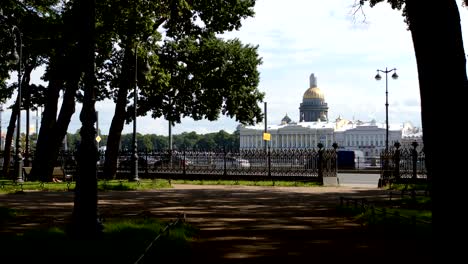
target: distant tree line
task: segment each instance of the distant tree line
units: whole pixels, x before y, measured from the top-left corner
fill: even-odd
[[[202,150],[224,149],[231,150],[239,150],[240,138],[239,131],[237,130],[232,133],[229,133],[223,130],[218,132],[203,134],[199,134],[193,131],[191,132],[184,132],[180,134],[172,135],[173,150],[195,149]],[[167,136],[152,134],[144,134],[137,133],[137,145],[138,151],[157,151],[169,149],[169,137]],[[74,133],[67,133],[66,143],[64,142],[62,149],[66,148],[72,151],[77,149],[81,141],[79,130]],[[130,134],[122,134],[119,146],[119,149],[123,151],[131,151],[133,145],[131,132]],[[101,139],[99,143],[101,149],[107,145],[108,135],[100,135]]]

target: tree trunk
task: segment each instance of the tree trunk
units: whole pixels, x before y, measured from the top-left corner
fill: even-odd
[[[127,100],[128,92],[131,82],[128,80],[131,80],[130,74],[130,61],[132,57],[130,45],[127,45],[126,50],[124,61],[125,63],[122,70],[123,75],[127,76],[127,78],[121,78],[120,86],[118,91],[117,100],[115,108],[115,112],[109,130],[106,149],[105,155],[104,172],[104,178],[109,179],[115,178],[116,173],[117,169],[117,163],[119,152],[119,146],[118,142],[120,142],[121,138],[122,131],[125,123],[125,119],[127,111]]]
[[[18,99],[17,99],[12,109],[12,111],[5,139],[4,156],[3,171],[3,175],[4,175],[9,178],[14,179],[14,175],[12,178],[10,175],[10,169],[12,153],[12,148],[11,148],[13,140],[13,137],[16,126],[16,124],[18,113],[17,107],[18,103]]]
[[[31,173],[33,178],[43,181],[52,181],[53,166],[58,166],[57,161],[58,154],[72,117],[75,111],[75,94],[78,89],[81,73],[78,66],[74,65],[67,68],[71,73],[71,77],[66,80],[61,79],[62,74],[60,69],[55,70],[51,75],[54,81],[50,81],[48,89],[47,100],[45,107],[39,135],[33,167]],[[65,83],[65,91],[59,114],[57,119],[57,107],[60,89]],[[75,53],[70,55],[70,60],[78,60],[80,57],[77,50]]]
[[[35,157],[33,161],[33,167],[31,171],[31,177],[34,179],[44,181],[50,181],[55,163],[50,157],[53,150],[51,143],[54,141],[55,135],[54,128],[55,130],[57,111],[57,107],[60,89],[63,84],[63,80],[58,79],[54,79],[49,82],[47,93],[47,100],[45,104],[38,138],[36,148]]]
[[[466,107],[465,96],[468,86],[466,67],[466,58],[464,49],[458,8],[455,0],[437,1],[437,3],[422,3],[416,0],[407,0],[406,5],[410,31],[412,35],[418,70],[421,101],[421,111],[424,147],[428,177],[432,186],[431,195],[433,199],[433,223],[440,228],[434,236],[443,243],[449,243],[451,248],[457,242],[451,243],[447,241],[455,241],[450,238],[466,225],[461,217],[449,217],[466,206],[462,203],[467,199],[462,196],[467,185],[460,183],[464,178],[464,169],[462,165],[466,163],[465,156],[456,154],[457,142],[443,140],[456,130],[457,125],[465,120]],[[443,252],[444,259],[449,262],[446,257],[453,256],[435,246],[436,251]],[[450,224],[446,226],[441,223],[447,216],[450,220]],[[441,192],[450,190],[450,196]]]
[[[12,158],[11,159],[12,153],[11,148],[13,141],[13,136],[15,131],[18,114],[18,98],[17,98],[12,110],[12,112],[7,130],[7,133],[5,139],[4,157],[3,174],[8,177],[10,172],[10,166]],[[22,88],[29,86],[30,78],[33,68],[34,67],[30,65],[26,65],[24,73],[22,77]],[[17,179],[14,175],[11,179]],[[15,146],[16,148],[16,143]]]
[[[98,152],[95,140],[96,130],[94,125],[96,121],[95,100],[95,40],[95,0],[81,0],[75,7],[79,8],[79,15],[81,28],[80,33],[79,45],[82,56],[80,61],[77,61],[80,65],[85,74],[83,107],[79,117],[82,124],[80,131],[81,139],[81,143],[78,148],[78,172],[75,190],[74,205],[72,220],[72,234],[80,238],[94,238],[102,232],[102,225],[98,219],[97,175],[97,168]]]

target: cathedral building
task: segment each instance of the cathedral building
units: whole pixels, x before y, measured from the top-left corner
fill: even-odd
[[[333,143],[337,143],[340,149],[355,150],[363,151],[364,157],[377,157],[381,151],[385,149],[386,133],[386,127],[385,123],[378,123],[374,120],[366,122],[358,120],[349,120],[339,117],[332,121],[328,120],[328,106],[325,100],[324,94],[317,86],[317,79],[314,74],[310,74],[310,86],[304,93],[302,102],[299,108],[299,114],[300,118],[299,122],[295,122],[286,114],[279,125],[268,125],[267,130],[271,135],[271,139],[267,144],[272,149],[305,149],[316,148],[318,143],[322,143],[327,148],[331,148]],[[409,141],[417,141],[422,148],[422,133],[420,129],[412,126],[408,121],[402,124],[389,124],[388,146],[392,147],[396,142],[405,143],[401,145],[409,144]],[[263,139],[264,125],[258,124],[254,126],[239,126],[240,138],[240,149],[244,150],[251,149],[261,149],[265,147],[265,142]]]
[[[310,86],[305,92],[303,96],[303,102],[301,103],[299,108],[300,112],[300,122],[305,122],[326,121],[328,120],[328,106],[325,100],[323,92],[317,87],[317,79],[312,72],[310,76]]]

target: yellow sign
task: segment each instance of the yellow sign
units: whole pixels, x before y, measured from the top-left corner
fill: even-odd
[[[272,140],[271,139],[271,134],[269,133],[263,133],[263,140],[268,141]]]
[[[99,135],[95,138],[98,143],[101,141],[101,137]]]

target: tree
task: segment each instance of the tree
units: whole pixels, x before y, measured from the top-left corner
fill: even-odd
[[[48,0],[42,0],[36,1],[28,6],[18,1],[12,0],[6,0],[2,2],[0,21],[3,23],[0,27],[0,60],[5,62],[0,67],[0,103],[11,97],[14,91],[18,91],[18,83],[14,83],[6,88],[6,80],[9,76],[11,71],[18,71],[18,64],[17,59],[21,59],[21,87],[22,93],[21,108],[28,110],[43,104],[43,97],[44,87],[30,84],[31,73],[35,68],[44,63],[44,56],[47,52],[46,44],[50,40],[43,38],[45,31],[41,28],[35,27],[48,23],[49,19],[43,15],[52,13],[49,6],[58,1]],[[12,107],[12,111],[5,141],[5,157],[3,171],[4,175],[8,175],[9,169],[12,140],[18,116],[18,102],[16,101]],[[21,42],[21,57],[15,58],[11,62],[11,56],[16,50],[19,55],[19,45]],[[19,30],[12,32],[13,26]],[[16,38],[20,38],[23,41],[19,42]],[[29,118],[27,110],[27,119]]]
[[[115,99],[116,103],[115,113],[110,128],[103,175],[108,178],[114,177],[116,171],[118,148],[113,142],[119,142],[124,122],[131,122],[135,106],[127,107],[129,99],[129,91],[136,89],[135,76],[137,77],[140,96],[137,112],[140,116],[150,111],[155,118],[163,116],[173,122],[180,122],[181,117],[188,116],[198,120],[204,118],[216,120],[221,112],[243,122],[253,123],[262,119],[261,109],[256,104],[262,100],[264,95],[257,90],[259,75],[257,68],[261,61],[258,57],[257,48],[242,44],[237,40],[226,41],[215,37],[215,34],[239,28],[241,19],[253,15],[254,0],[215,1],[210,2],[200,1],[181,1],[143,3],[135,1],[131,7],[121,5],[119,1],[115,1],[114,11],[120,18],[109,19],[122,24],[116,25],[116,38],[120,40],[119,56],[114,56],[120,63],[116,62],[117,70],[113,69],[110,84],[117,90]],[[151,69],[149,73],[135,72],[135,65],[142,70],[147,63]],[[159,42],[163,34],[156,34],[155,28],[165,33],[165,39]]]
[[[466,57],[463,45],[459,11],[456,0],[438,1],[434,3],[424,3],[414,0],[388,0],[393,9],[402,9],[405,18],[412,35],[417,64],[421,102],[421,111],[424,146],[428,179],[432,186],[431,195],[438,205],[433,207],[433,222],[440,225],[447,216],[464,206],[465,197],[453,197],[464,193],[465,185],[460,183],[464,169],[461,165],[466,162],[463,155],[448,155],[444,143],[440,139],[448,133],[445,124],[455,124],[464,119],[466,110],[465,93],[468,89],[468,83],[466,69]],[[437,252],[444,252],[442,258],[447,259],[459,255],[451,253],[464,252],[461,248],[459,252],[456,243],[449,243],[451,235],[458,233],[466,225],[461,218],[450,218],[450,225],[439,226],[435,237],[452,251],[447,255],[445,250],[435,247]],[[440,102],[450,103],[450,113],[440,112]],[[371,7],[383,0],[369,0]],[[450,190],[450,198],[443,195],[442,190]],[[441,87],[450,87],[445,91],[441,91]],[[452,183],[453,177],[457,177],[457,182]],[[361,7],[365,1],[359,1]],[[464,0],[464,6],[468,1]]]

